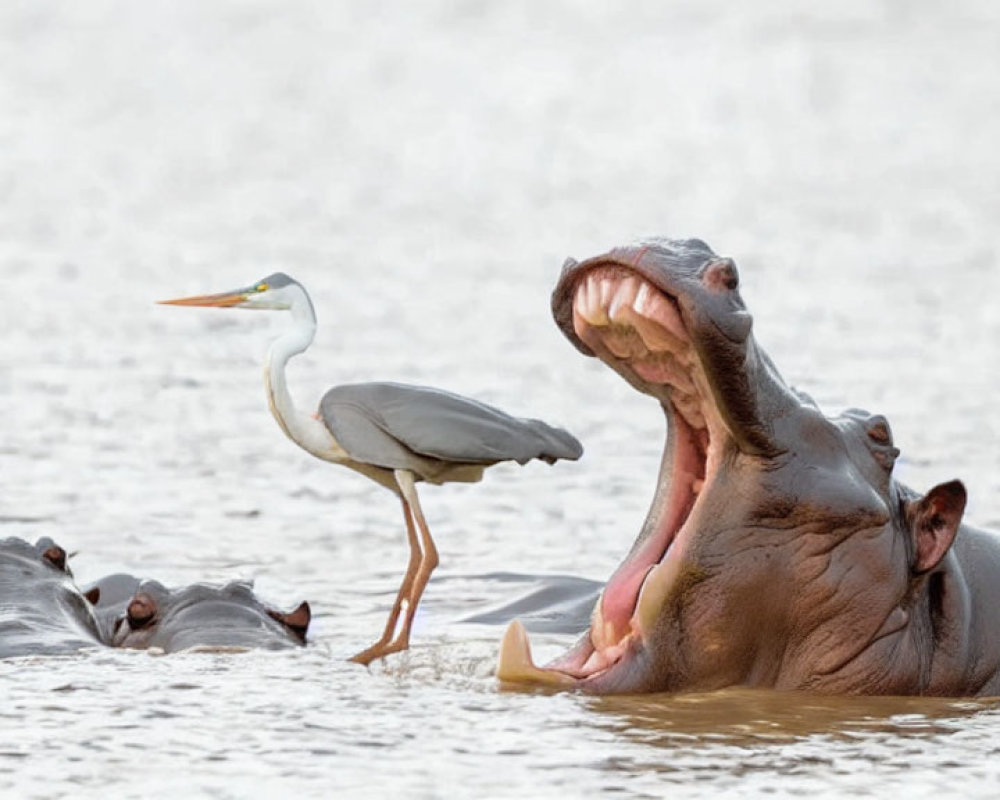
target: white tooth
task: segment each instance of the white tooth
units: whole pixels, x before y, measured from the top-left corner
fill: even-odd
[[[620,321],[621,316],[620,311],[625,308],[631,308],[638,290],[638,283],[636,278],[632,277],[627,277],[621,281],[613,299],[610,304],[608,312],[609,317],[614,321]]]
[[[574,330],[578,337],[583,340],[590,326],[580,312],[574,306],[573,321]]]
[[[687,342],[689,337],[682,323],[678,312],[673,302],[653,288],[649,283],[643,281],[643,291],[637,295],[634,307],[640,315],[656,323],[682,342]]]
[[[606,277],[599,280],[600,290],[600,303],[602,308],[607,309],[613,294],[615,283],[611,278]]]
[[[632,306],[640,315],[645,316],[644,311],[649,301],[649,297],[651,288],[647,281],[642,281]]]
[[[508,627],[502,640],[496,673],[498,679],[502,681],[554,685],[570,685],[575,682],[571,677],[557,671],[540,669],[533,664],[528,636],[522,624],[516,618]]]
[[[679,353],[686,349],[686,343],[662,324],[664,320],[663,309],[664,300],[648,282],[640,280],[640,285],[632,305],[636,316],[631,322],[642,338],[649,351]]]
[[[593,314],[591,309],[590,296],[587,282],[582,282],[577,291],[574,300],[574,315],[578,316],[587,322],[593,324]]]
[[[601,283],[591,274],[587,292],[588,311],[590,315],[591,324],[596,325],[608,325],[608,316],[605,312],[605,308],[601,303]]]
[[[587,320],[593,325],[601,326],[609,324],[605,312],[604,307],[601,303],[601,289],[598,280],[593,274],[587,277],[586,286],[586,304],[584,314]]]

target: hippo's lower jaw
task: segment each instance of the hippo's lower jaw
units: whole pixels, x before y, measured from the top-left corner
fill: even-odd
[[[716,405],[703,367],[676,301],[635,272],[618,265],[588,269],[577,279],[573,296],[573,331],[593,352],[639,390],[658,398],[667,415],[669,433],[660,488],[641,538],[607,584],[593,611],[591,628],[571,651],[542,669],[532,665],[527,636],[517,620],[512,623],[504,638],[496,676],[503,681],[557,685],[595,691],[628,691],[642,671],[646,642],[671,592],[682,590],[685,579],[684,556],[687,524],[714,477],[729,434]]]

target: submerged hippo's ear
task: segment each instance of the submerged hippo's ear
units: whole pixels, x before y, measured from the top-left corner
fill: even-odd
[[[967,495],[964,485],[958,479],[934,487],[923,497],[910,503],[907,509],[907,516],[914,539],[915,551],[914,572],[923,573],[936,567],[953,543],[965,508]]]
[[[96,586],[83,593],[84,597],[93,605],[97,605],[99,601],[100,597],[100,587]]]
[[[287,614],[271,610],[267,611],[268,615],[280,623],[287,627],[304,643],[308,626],[311,619],[311,610],[308,602],[302,602],[297,608]]]
[[[61,547],[57,545],[50,545],[42,554],[42,558],[52,566],[61,571],[67,571],[66,564],[67,555],[65,550]]]

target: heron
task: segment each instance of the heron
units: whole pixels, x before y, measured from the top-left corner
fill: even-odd
[[[517,418],[487,404],[439,389],[391,382],[372,382],[334,386],[321,397],[317,413],[302,412],[294,403],[286,383],[285,368],[291,358],[304,352],[314,340],[317,322],[312,300],[302,284],[280,271],[246,287],[227,292],[159,301],[167,305],[290,311],[292,326],[271,344],[265,364],[264,379],[269,408],[282,432],[307,452],[326,461],[347,466],[395,493],[401,502],[410,557],[380,639],[354,656],[350,660],[366,665],[389,654],[407,649],[415,612],[431,574],[440,560],[418,498],[416,483],[478,482],[486,467],[506,460],[525,464],[534,458],[548,463],[578,459],[584,450],[578,440],[566,431],[539,420]]]

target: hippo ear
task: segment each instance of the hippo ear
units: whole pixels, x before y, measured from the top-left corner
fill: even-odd
[[[959,527],[966,503],[967,494],[964,486],[958,479],[934,487],[923,497],[911,503],[908,508],[908,516],[915,546],[915,560],[913,568],[916,573],[924,573],[936,567],[951,546]]]
[[[62,547],[53,544],[42,553],[42,558],[58,570],[63,572],[67,571],[66,562],[67,556],[66,552]]]
[[[280,623],[288,627],[300,640],[304,642],[306,637],[307,629],[311,619],[311,610],[308,602],[302,602],[297,608],[287,614],[271,610],[267,611],[268,615]]]

